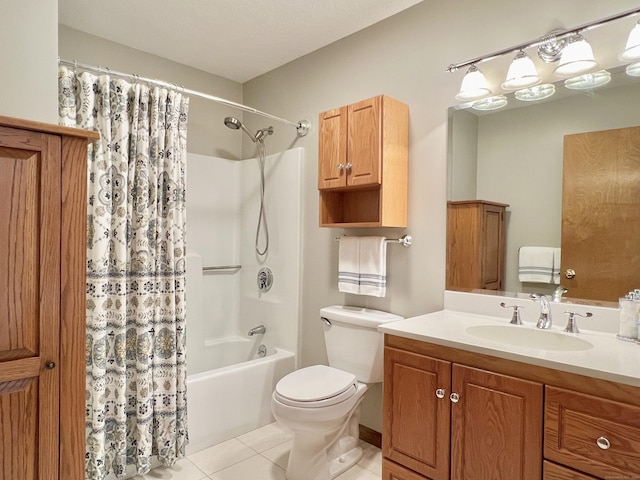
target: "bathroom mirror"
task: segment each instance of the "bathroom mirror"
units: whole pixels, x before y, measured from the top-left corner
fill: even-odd
[[[518,249],[522,246],[538,246],[561,247],[563,169],[563,142],[565,135],[614,129],[640,125],[640,78],[627,75],[623,66],[607,70],[612,74],[610,82],[597,88],[582,90],[568,90],[562,81],[555,83],[556,94],[544,100],[532,102],[519,101],[509,94],[507,107],[493,111],[478,111],[471,108],[452,107],[449,111],[448,142],[448,201],[479,199],[508,204],[506,223],[505,290],[511,292],[534,293],[552,293],[556,284],[520,283],[518,277]],[[630,250],[621,249],[619,254],[630,270],[640,271],[640,265],[630,261]],[[596,293],[582,299],[613,301],[612,297],[602,298]],[[593,251],[589,255],[597,256],[601,252]],[[599,175],[594,175],[593,182],[598,181]]]

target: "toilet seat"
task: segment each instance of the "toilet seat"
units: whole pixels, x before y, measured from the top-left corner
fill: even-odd
[[[356,393],[358,385],[355,375],[338,369],[323,365],[315,365],[292,372],[281,379],[276,385],[274,396],[277,400],[286,405],[304,408],[316,408],[334,405],[346,401]]]

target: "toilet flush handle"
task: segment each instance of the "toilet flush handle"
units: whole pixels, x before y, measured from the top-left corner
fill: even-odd
[[[331,327],[332,325],[330,320],[329,319],[325,317],[321,317],[321,319],[327,326]]]

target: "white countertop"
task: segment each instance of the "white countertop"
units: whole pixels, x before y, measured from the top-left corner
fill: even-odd
[[[479,338],[466,332],[467,327],[478,325],[504,325],[514,328],[537,330],[533,323],[517,326],[510,326],[508,318],[450,310],[444,310],[381,325],[378,330],[384,333],[506,359],[555,369],[640,387],[640,344],[618,340],[615,334],[589,330],[581,330],[579,334],[563,333],[564,321],[560,326],[554,325],[551,330],[560,334],[577,336],[591,343],[593,348],[580,351],[559,351],[517,346]]]

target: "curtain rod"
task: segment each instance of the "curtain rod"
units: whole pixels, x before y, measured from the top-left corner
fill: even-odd
[[[245,105],[222,98],[201,92],[189,89],[178,85],[163,81],[139,76],[135,74],[131,74],[115,71],[108,68],[79,63],[75,61],[70,61],[58,58],[58,63],[73,68],[103,74],[107,74],[116,76],[131,80],[145,83],[182,92],[192,96],[203,98],[208,100],[268,118],[291,125],[295,127],[299,136],[305,136],[308,132],[311,126],[309,119],[295,122],[267,113]]]
[[[537,47],[549,41],[556,41],[587,30],[592,29],[613,21],[635,15],[640,13],[640,8],[635,8],[624,12],[607,17],[566,30],[554,31],[541,38],[514,46],[486,55],[469,60],[461,63],[449,65],[445,70],[449,72],[454,72],[461,68],[491,60],[500,56],[533,47]]]

